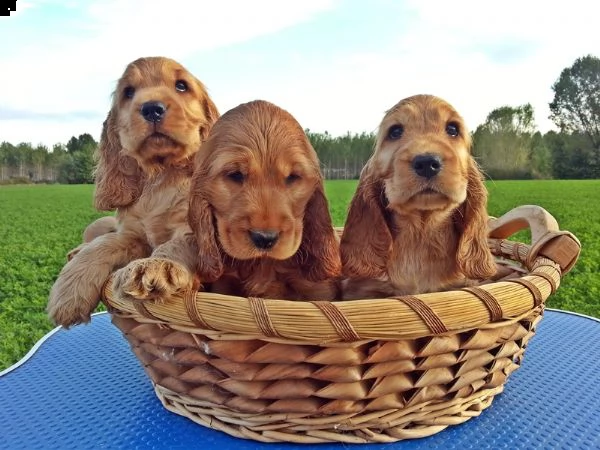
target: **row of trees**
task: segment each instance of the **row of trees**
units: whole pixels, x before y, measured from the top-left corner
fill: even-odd
[[[530,104],[517,107],[503,107],[489,113],[492,119],[479,126],[473,134],[473,154],[487,176],[492,179],[538,179],[542,178],[579,179],[600,178],[599,151],[593,148],[587,135],[579,132],[570,133],[553,131],[543,134],[531,128],[526,131],[514,127],[514,122],[518,123],[519,116],[524,110],[534,112]],[[375,142],[375,134],[359,134],[334,137],[327,133],[321,134],[308,131],[308,135],[320,158],[324,176],[328,179],[351,179],[358,178],[360,171],[372,153]],[[499,115],[504,123],[499,128],[495,120]]]
[[[6,142],[0,143],[0,182],[32,182],[78,184],[93,183],[94,152],[98,144],[91,135],[86,133],[70,139],[66,145],[60,144],[54,145],[51,152],[46,146],[40,145],[34,147],[28,143],[21,143],[16,145]]]
[[[348,133],[343,136],[334,137],[327,132],[323,133],[316,133],[309,130],[305,130],[307,135],[319,157],[323,174],[326,179],[354,179],[358,178],[365,163],[373,152],[375,137],[373,133],[352,134]]]
[[[552,131],[542,135],[534,129],[534,110],[530,104],[513,107],[507,106],[496,109],[489,114],[484,123],[477,128],[474,134],[474,152],[488,175],[494,178],[600,178],[600,59],[589,55],[577,59],[572,66],[564,69],[552,87],[554,98],[549,105],[551,113],[550,117],[561,131],[557,133]]]
[[[594,148],[588,135],[581,132],[559,132],[551,131],[543,135],[533,127],[533,109],[529,103],[518,107],[502,107],[490,112],[484,124],[480,125],[473,134],[473,153],[487,175],[493,179],[561,178],[566,179],[600,178],[600,166],[598,162],[599,150]]]
[[[540,178],[600,178],[600,59],[589,55],[576,60],[572,66],[563,70],[559,78],[552,87],[555,97],[550,104],[551,118],[561,131],[542,134],[535,129],[534,110],[531,104],[515,106],[503,106],[491,111],[484,122],[473,131],[473,153],[488,176],[495,179]],[[15,146],[6,142],[0,143],[0,182],[13,179],[39,182],[92,183],[93,154],[97,144],[91,135],[84,134],[77,137],[72,137],[66,145],[55,145],[51,152],[44,146],[33,147],[29,144],[22,143]],[[335,137],[327,133],[317,133],[305,130],[321,161],[324,175],[327,179],[352,179],[358,177],[363,166],[372,153],[376,136],[372,133],[350,134]]]
[[[517,107],[502,107],[491,112],[485,123],[479,126],[473,134],[473,153],[487,175],[494,179],[560,178],[567,179],[600,178],[600,167],[597,150],[592,147],[588,136],[582,133],[549,132],[543,135],[535,130],[529,120],[523,121],[524,117],[532,117],[533,108],[528,104]],[[44,146],[33,147],[29,144],[22,143],[15,146],[6,142],[0,143],[0,183],[19,182],[81,184],[93,182],[94,151],[97,144],[88,133],[72,138],[66,146],[56,144],[51,152]],[[327,133],[317,133],[306,130],[310,140],[318,154],[322,165],[322,171],[326,179],[357,179],[365,163],[372,153],[375,141],[375,133],[349,134],[335,137]]]

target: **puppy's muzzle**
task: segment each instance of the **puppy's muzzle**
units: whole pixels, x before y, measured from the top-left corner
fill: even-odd
[[[279,233],[275,231],[269,230],[250,230],[249,235],[251,240],[258,249],[263,250],[267,250],[272,248],[276,243],[279,237]]]
[[[424,154],[418,155],[412,160],[412,167],[415,173],[419,176],[428,179],[428,180],[436,176],[441,170],[443,165],[441,159],[438,155],[432,154]]]

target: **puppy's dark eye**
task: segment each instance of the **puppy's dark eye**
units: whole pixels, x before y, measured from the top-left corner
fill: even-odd
[[[175,84],[175,87],[177,91],[182,92],[186,92],[188,89],[188,85],[186,81],[182,80],[177,80]]]
[[[300,175],[293,173],[292,173],[286,177],[285,180],[286,184],[288,185],[292,184],[297,181],[301,178]]]
[[[245,178],[244,174],[242,172],[238,171],[234,171],[226,174],[227,178],[239,184],[242,184]]]
[[[402,125],[398,124],[390,127],[387,134],[387,138],[390,140],[395,140],[399,139],[403,135],[404,129]]]
[[[134,96],[135,92],[135,88],[131,86],[128,86],[124,88],[123,93],[124,97],[128,99],[132,99]]]
[[[459,134],[459,127],[457,123],[451,122],[446,125],[446,132],[449,136],[453,137],[457,137]]]

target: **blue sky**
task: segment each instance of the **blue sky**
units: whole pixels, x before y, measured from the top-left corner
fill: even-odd
[[[260,98],[276,103],[291,112],[305,128],[337,134],[375,130],[385,111],[406,96],[422,93],[438,95],[453,103],[474,130],[492,109],[505,105],[517,106],[529,102],[534,106],[538,128],[543,132],[554,127],[548,118],[553,85],[563,68],[570,66],[576,58],[589,54],[600,57],[600,38],[596,29],[600,8],[587,0],[533,2],[508,0],[501,2],[420,0],[255,0],[171,1],[145,0],[17,0],[17,12],[0,20],[0,140],[50,145],[88,131],[97,139],[110,104],[110,93],[128,62],[141,56],[162,55],[176,59],[203,81],[221,112],[247,101]]]

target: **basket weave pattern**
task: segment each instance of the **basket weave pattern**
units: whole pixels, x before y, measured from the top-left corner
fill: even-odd
[[[166,408],[198,423],[239,437],[268,442],[282,441],[303,443],[336,442],[354,443],[385,442],[428,436],[480,414],[502,390],[508,376],[520,366],[526,347],[542,317],[545,299],[559,287],[561,274],[571,269],[579,252],[579,242],[570,233],[553,231],[545,234],[531,246],[502,239],[490,239],[490,247],[507,270],[503,280],[455,291],[385,299],[360,300],[348,302],[298,302],[233,297],[195,291],[157,303],[141,303],[115,297],[106,283],[103,300],[155,386],[156,393]]]

